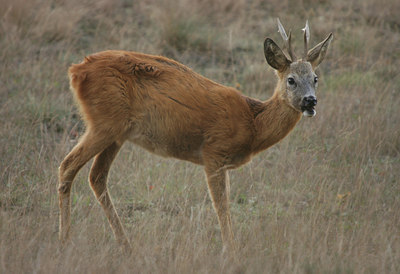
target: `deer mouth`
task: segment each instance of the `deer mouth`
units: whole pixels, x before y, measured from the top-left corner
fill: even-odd
[[[316,113],[315,106],[313,106],[303,107],[305,106],[301,107],[302,112],[304,116],[308,117],[312,117],[316,115]]]
[[[317,104],[317,100],[315,96],[311,95],[303,98],[301,104],[301,110],[304,116],[308,117],[312,117],[316,115],[315,107]]]

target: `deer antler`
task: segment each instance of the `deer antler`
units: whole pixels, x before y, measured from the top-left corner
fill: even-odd
[[[306,60],[307,58],[308,50],[308,46],[310,38],[310,31],[308,21],[307,19],[305,27],[301,30],[304,32],[304,47],[303,60]]]
[[[296,57],[292,48],[291,43],[291,31],[289,31],[289,35],[287,35],[284,28],[279,19],[278,17],[277,19],[278,27],[278,31],[281,35],[286,44],[284,45],[286,46],[292,62],[296,61],[297,58]]]

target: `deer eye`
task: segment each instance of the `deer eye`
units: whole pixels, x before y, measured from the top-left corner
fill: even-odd
[[[294,85],[295,83],[295,82],[294,78],[290,77],[287,79],[288,84],[290,85]]]
[[[316,75],[314,78],[314,82],[315,84],[318,83],[318,77]]]

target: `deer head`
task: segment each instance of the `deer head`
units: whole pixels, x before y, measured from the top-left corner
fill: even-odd
[[[332,32],[320,43],[308,51],[308,47],[310,36],[310,32],[308,22],[303,30],[304,34],[304,52],[301,59],[297,59],[291,44],[291,32],[287,35],[284,28],[278,18],[278,30],[285,42],[285,46],[288,52],[288,57],[271,38],[266,38],[264,45],[264,53],[268,64],[276,70],[279,78],[276,91],[281,98],[290,106],[303,113],[304,116],[311,117],[316,114],[315,107],[317,103],[317,99],[315,94],[318,84],[318,79],[315,70],[325,57],[329,45],[333,37]]]

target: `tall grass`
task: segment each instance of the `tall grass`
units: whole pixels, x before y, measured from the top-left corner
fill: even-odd
[[[400,80],[399,76],[400,58],[400,4],[396,0],[336,1],[235,1],[231,0],[215,1],[128,1],[0,0],[0,273],[58,272],[67,273],[120,272],[137,273],[243,272],[248,273],[400,273]],[[231,172],[231,206],[240,262],[234,262],[221,255],[221,241],[216,217],[209,200],[202,168],[188,163],[154,156],[135,146],[126,144],[115,161],[109,176],[110,192],[133,246],[132,256],[123,255],[118,249],[106,219],[87,183],[88,165],[78,174],[73,187],[72,228],[71,243],[61,249],[57,240],[58,226],[57,167],[84,130],[69,90],[66,72],[69,64],[80,62],[85,55],[105,49],[124,49],[164,55],[176,59],[215,81],[237,87],[246,95],[264,99],[271,96],[275,81],[272,69],[268,68],[263,55],[262,42],[267,35],[279,42],[275,21],[278,16],[294,33],[295,47],[299,50],[302,46],[300,27],[309,18],[313,43],[319,42],[330,31],[334,31],[334,41],[319,71],[321,81],[317,116],[312,119],[303,119],[292,133],[279,144],[254,158],[250,164]]]

